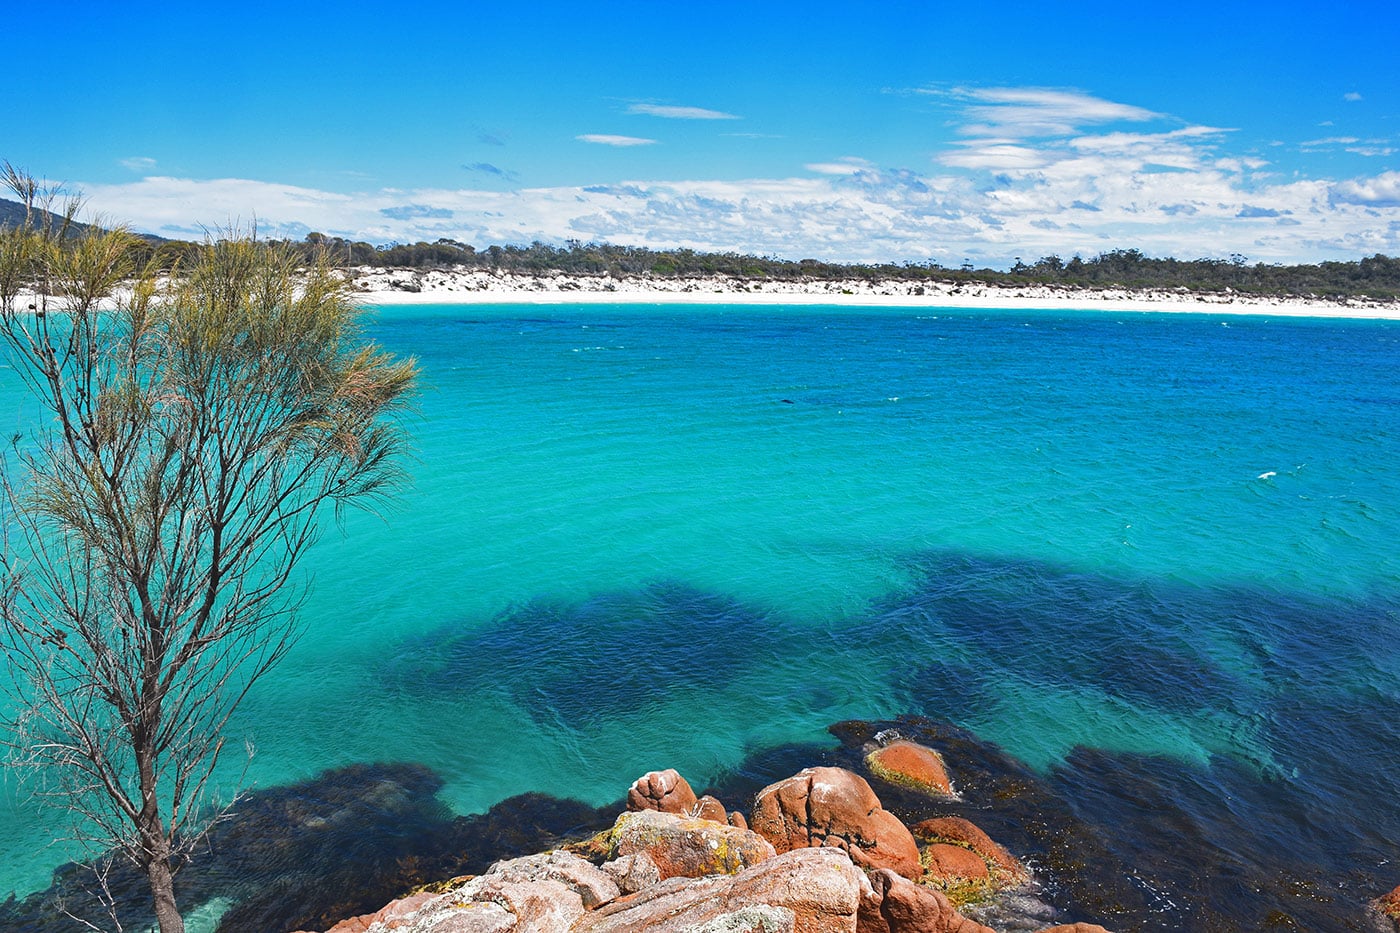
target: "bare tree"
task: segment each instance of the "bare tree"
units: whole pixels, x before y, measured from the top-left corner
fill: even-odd
[[[5,480],[7,541],[0,558],[0,648],[8,657],[9,685],[21,715],[10,725],[12,758],[41,768],[40,790],[71,810],[97,843],[130,859],[147,878],[161,933],[183,930],[172,878],[209,819],[205,792],[225,744],[224,727],[252,684],[286,654],[296,638],[295,611],[305,589],[297,565],[314,539],[322,506],[371,503],[401,478],[394,461],[404,438],[397,418],[417,376],[415,361],[396,359],[363,339],[342,282],[325,264],[304,270],[288,251],[235,235],[209,243],[162,289],[130,268],[130,234],[88,228],[71,235],[72,208],[58,218],[40,211],[43,188],[6,165],[9,184],[30,209],[30,223],[0,232],[0,335],[15,367],[39,402],[43,423],[31,443],[14,445],[21,476]]]

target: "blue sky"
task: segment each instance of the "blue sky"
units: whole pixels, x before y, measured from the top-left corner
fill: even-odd
[[[1340,1],[1326,5],[1280,2],[1135,4],[745,3],[424,3],[30,4],[7,14],[13,54],[0,104],[0,157],[84,191],[91,208],[145,231],[188,237],[231,221],[298,238],[312,230],[380,243],[449,237],[477,244],[578,239],[833,259],[994,263],[1128,247],[1187,258],[1241,254],[1258,261],[1299,261],[1400,252],[1400,18],[1389,4]]]

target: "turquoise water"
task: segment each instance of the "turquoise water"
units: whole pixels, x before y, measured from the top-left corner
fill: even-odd
[[[700,787],[751,753],[786,742],[823,742],[828,723],[917,712],[949,718],[1049,774],[1079,746],[1156,756],[1201,770],[1226,759],[1263,782],[1281,782],[1303,820],[1344,810],[1343,847],[1353,858],[1370,858],[1395,816],[1395,778],[1384,773],[1400,697],[1400,323],[1147,314],[639,306],[381,308],[372,333],[391,350],[421,358],[425,386],[414,428],[413,484],[392,509],[331,524],[307,563],[315,581],[298,647],[246,700],[230,732],[257,745],[248,780],[266,788],[355,761],[422,762],[444,777],[443,799],[463,814],[532,788],[606,803],[648,768],[675,766]],[[55,826],[10,784],[0,810],[0,892],[42,889],[67,849],[46,846]]]

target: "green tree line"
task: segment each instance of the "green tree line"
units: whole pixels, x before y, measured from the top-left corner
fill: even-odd
[[[1358,260],[1285,265],[1249,262],[1239,254],[1227,259],[1152,258],[1135,249],[1115,249],[1089,258],[1046,256],[1028,264],[1019,260],[1008,270],[974,267],[968,262],[953,269],[936,263],[834,263],[810,259],[794,260],[729,252],[704,252],[687,249],[666,250],[571,241],[564,244],[494,245],[481,250],[451,239],[379,247],[313,233],[302,242],[289,245],[302,251],[308,260],[321,253],[341,267],[365,266],[428,269],[461,268],[523,274],[563,273],[581,275],[640,276],[683,278],[714,275],[751,280],[802,281],[946,282],[997,285],[1045,285],[1075,288],[1185,289],[1194,292],[1235,292],[1253,295],[1400,298],[1400,259],[1377,255]],[[155,248],[171,253],[172,243]]]

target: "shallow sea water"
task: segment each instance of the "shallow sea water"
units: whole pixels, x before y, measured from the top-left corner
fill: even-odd
[[[1251,847],[1297,846],[1340,886],[1400,869],[1400,768],[1400,406],[1400,323],[1121,313],[635,306],[428,306],[379,309],[371,333],[392,351],[419,356],[425,370],[410,487],[392,509],[331,524],[307,562],[315,582],[298,648],[246,699],[231,734],[257,744],[248,779],[269,788],[355,762],[418,762],[442,778],[441,800],[466,814],[528,789],[571,795],[601,806],[649,768],[676,767],[698,787],[721,779],[753,753],[789,743],[830,743],[829,723],[913,713],[947,719],[998,745],[1124,827],[1164,806],[1191,824],[1232,825],[1214,805],[1260,828]],[[67,850],[45,847],[54,827],[10,781],[0,804],[0,891],[42,889]],[[1134,761],[1167,801],[1126,800],[1075,770],[1087,752]],[[1145,834],[1122,842],[1127,849],[1171,843]],[[12,389],[0,417],[24,420]],[[1335,890],[1338,904],[1382,892]]]

